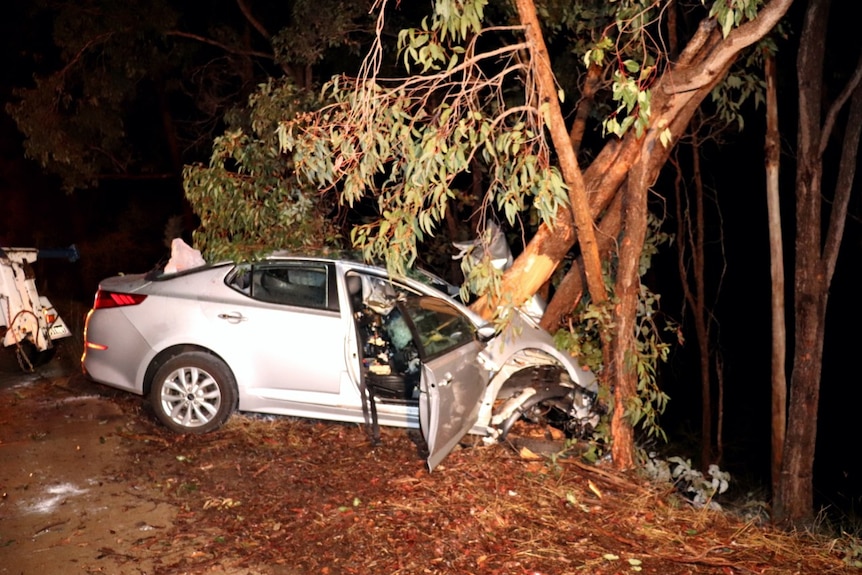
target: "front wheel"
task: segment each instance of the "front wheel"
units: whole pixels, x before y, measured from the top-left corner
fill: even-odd
[[[599,414],[594,408],[594,398],[580,389],[557,385],[548,385],[536,389],[535,393],[509,414],[498,427],[500,440],[505,439],[515,422],[522,418],[531,423],[551,426],[561,430],[569,437],[589,437],[599,422]]]
[[[150,401],[159,420],[171,430],[181,433],[206,433],[221,427],[228,419],[236,407],[237,393],[235,378],[229,368],[218,358],[203,352],[185,352],[169,360],[159,368],[155,375],[150,394]]]

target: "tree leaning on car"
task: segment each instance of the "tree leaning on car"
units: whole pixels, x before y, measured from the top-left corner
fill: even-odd
[[[529,205],[541,222],[520,255],[502,277],[482,265],[465,271],[469,288],[480,297],[473,308],[489,316],[526,300],[548,281],[577,242],[581,244],[568,274],[577,278],[584,269],[591,303],[601,304],[607,284],[614,305],[602,312],[603,384],[612,406],[613,464],[624,469],[634,466],[633,424],[650,413],[649,400],[638,394],[638,375],[632,367],[643,249],[647,225],[646,194],[701,102],[721,82],[741,51],[767,35],[788,10],[792,0],[716,2],[702,10],[702,21],[673,60],[640,23],[661,19],[665,4],[597,3],[594,15],[598,42],[577,48],[589,69],[604,68],[613,77],[616,108],[602,126],[611,139],[592,154],[592,162],[582,169],[560,127],[567,125],[557,102],[562,92],[554,81],[533,1],[516,1],[518,25],[494,28],[482,25],[487,1],[442,2],[424,28],[404,30],[398,36],[404,64],[422,71],[401,80],[385,80],[379,73],[383,60],[380,40],[376,43],[357,79],[336,78],[325,89],[330,103],[313,112],[279,117],[252,100],[255,134],[229,132],[217,143],[210,168],[187,169],[186,189],[193,204],[201,208],[203,226],[196,238],[208,253],[250,249],[225,240],[235,236],[237,210],[219,211],[225,188],[212,184],[231,181],[236,189],[247,184],[245,175],[257,171],[252,161],[274,146],[286,153],[282,174],[296,174],[309,190],[289,186],[294,201],[273,205],[274,214],[313,210],[320,193],[336,193],[341,203],[351,206],[367,200],[376,206],[377,218],[351,228],[350,239],[370,259],[384,259],[391,271],[399,272],[417,257],[419,244],[432,238],[456,207],[455,179],[466,173],[486,173],[485,185],[472,207],[480,213],[492,207],[511,223],[526,217]],[[617,275],[598,282],[596,244],[590,237],[594,224],[618,242],[619,250],[598,252],[604,262],[612,261]],[[571,299],[551,302],[553,322],[573,308],[582,289],[560,292]],[[261,207],[259,199],[245,200],[232,195],[252,230]],[[282,89],[267,85],[258,97],[287,100]],[[516,102],[500,88],[510,83],[524,87]],[[493,38],[487,53],[477,50],[477,40]],[[382,31],[387,2],[380,2],[378,32]],[[489,75],[484,63],[494,60],[495,66]],[[225,169],[228,157],[238,168]],[[530,59],[518,59],[526,49]]]
[[[470,160],[480,157],[497,182],[486,191],[486,202],[495,204],[512,220],[526,197],[531,197],[543,223],[499,283],[490,282],[473,308],[494,315],[502,302],[507,305],[522,303],[548,281],[580,235],[590,239],[594,220],[619,196],[626,207],[622,214],[616,279],[611,277],[615,301],[604,336],[605,384],[615,395],[612,427],[614,465],[624,469],[634,466],[632,417],[638,409],[637,377],[627,356],[634,347],[641,256],[647,222],[646,193],[699,104],[721,80],[740,52],[767,34],[789,8],[790,0],[771,0],[758,13],[755,2],[742,2],[734,9],[716,2],[674,64],[664,59],[654,68],[635,61],[631,68],[650,75],[617,78],[628,85],[639,106],[620,102],[619,115],[629,112],[624,121],[605,125],[615,135],[582,173],[568,139],[559,135],[559,127],[567,125],[562,115],[533,1],[519,0],[516,4],[525,41],[492,52],[498,60],[524,47],[532,56],[526,63],[510,62],[507,70],[527,78],[524,101],[515,109],[493,109],[496,76],[482,83],[477,66],[486,55],[472,50],[474,38],[487,33],[479,22],[485,2],[471,2],[434,17],[430,25],[435,34],[462,38],[469,46],[463,58],[434,42],[434,36],[424,30],[404,30],[399,37],[403,54],[431,73],[389,85],[376,76],[377,52],[368,59],[364,75],[352,82],[341,80],[331,85],[332,93],[340,102],[278,126],[282,149],[290,153],[299,174],[328,189],[338,183],[342,200],[353,203],[375,188],[376,165],[405,176],[376,195],[382,217],[352,230],[352,239],[370,257],[383,257],[394,271],[415,258],[417,243],[443,220],[450,195],[446,191],[457,174],[470,170]],[[594,240],[580,246],[588,282],[589,294],[594,303],[605,301],[604,286],[597,279]],[[434,115],[427,112],[422,103],[457,75],[470,77],[469,90],[451,91]],[[593,65],[607,65],[599,49],[585,55]],[[560,170],[549,164],[551,147],[560,160]],[[480,101],[477,86],[484,86],[492,96]],[[427,179],[413,184],[409,176],[427,173]],[[620,11],[616,19],[633,16]],[[519,178],[526,170],[533,178]],[[546,127],[552,142],[545,140]]]

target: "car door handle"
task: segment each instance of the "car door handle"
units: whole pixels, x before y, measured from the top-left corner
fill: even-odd
[[[233,312],[231,313],[224,313],[218,314],[217,318],[226,320],[231,323],[239,323],[248,319],[239,312]]]
[[[436,384],[440,387],[444,387],[450,385],[452,382],[452,375],[450,372],[446,372],[443,376]]]

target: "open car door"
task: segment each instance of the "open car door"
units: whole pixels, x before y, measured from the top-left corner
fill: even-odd
[[[483,346],[476,338],[474,324],[456,308],[438,298],[411,296],[399,303],[399,308],[406,320],[414,337],[422,365],[420,385],[419,410],[420,424],[428,449],[428,465],[431,470],[439,464],[476,422],[480,404],[487,382],[487,374],[479,364],[477,357]]]

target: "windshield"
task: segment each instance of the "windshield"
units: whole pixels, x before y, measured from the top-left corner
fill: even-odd
[[[411,296],[399,303],[399,308],[414,326],[421,348],[420,352],[425,360],[448,352],[474,340],[475,327],[472,322],[455,307],[440,299],[424,296]]]

